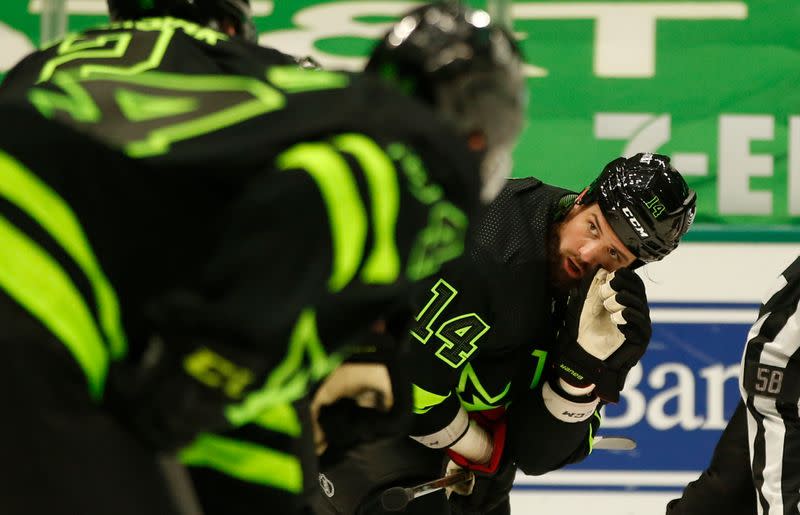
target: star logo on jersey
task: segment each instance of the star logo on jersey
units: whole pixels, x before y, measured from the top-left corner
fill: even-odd
[[[462,371],[457,389],[458,394],[462,404],[467,411],[482,411],[496,408],[505,404],[505,400],[510,390],[511,382],[507,382],[502,389],[499,394],[495,395],[490,394],[481,382],[471,363],[467,363]]]

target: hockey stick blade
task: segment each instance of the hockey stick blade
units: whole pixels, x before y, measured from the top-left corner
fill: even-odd
[[[381,496],[381,503],[384,509],[388,511],[401,511],[412,501],[417,498],[444,488],[464,482],[472,481],[473,473],[469,471],[464,471],[445,476],[441,478],[412,487],[393,487],[385,490]]]
[[[627,451],[634,450],[637,446],[636,441],[628,437],[616,436],[596,436],[593,441],[592,448],[595,450],[608,450]]]

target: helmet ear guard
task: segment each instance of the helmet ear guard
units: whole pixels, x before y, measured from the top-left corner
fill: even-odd
[[[490,200],[496,192],[498,180],[510,176],[511,151],[523,127],[527,93],[522,67],[521,53],[512,35],[501,27],[493,23],[487,12],[466,7],[457,2],[443,2],[423,6],[413,10],[396,23],[372,52],[366,70],[379,74],[405,92],[432,106],[438,114],[466,138],[476,133],[482,134],[485,141],[481,174],[485,188],[483,194],[484,200]]]
[[[581,194],[576,201],[577,205],[597,202],[606,220],[622,242],[638,259],[637,266],[662,259],[676,248],[694,220],[696,209],[696,193],[689,187],[679,172],[671,165],[669,156],[647,153],[640,153],[630,158],[618,158],[607,164],[599,176]]]

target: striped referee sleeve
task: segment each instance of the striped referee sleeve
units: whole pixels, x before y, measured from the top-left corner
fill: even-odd
[[[759,318],[750,330],[742,361],[740,386],[747,409],[748,438],[753,480],[758,495],[758,515],[800,515],[800,349],[800,314],[797,309],[800,298],[800,257],[783,272],[766,296],[759,312]]]

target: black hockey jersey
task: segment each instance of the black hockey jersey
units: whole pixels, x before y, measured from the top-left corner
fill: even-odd
[[[16,186],[0,194],[0,214],[9,227],[0,246],[9,261],[35,254],[36,267],[56,277],[57,290],[47,290],[57,302],[42,306],[26,294],[35,284],[10,273],[0,278],[0,287],[63,340],[81,366],[93,397],[102,397],[110,363],[139,353],[150,337],[159,336],[181,357],[175,364],[199,386],[211,389],[226,408],[192,430],[246,424],[264,409],[302,396],[308,381],[322,377],[338,360],[331,352],[356,339],[358,330],[405,303],[410,283],[431,274],[462,251],[467,221],[478,205],[478,163],[462,141],[424,105],[367,76],[298,68],[285,56],[181,20],[156,18],[85,31],[27,58],[8,74],[0,92],[0,163],[5,182]],[[165,405],[160,413],[180,419],[177,407]]]
[[[373,75],[298,68],[290,56],[178,19],[166,17],[123,22],[67,36],[64,40],[25,58],[8,73],[0,88],[0,101],[32,107],[46,118],[64,122],[134,157],[191,169],[196,174],[198,169],[225,170],[228,175],[263,167],[264,160],[297,141],[308,141],[353,131],[379,139],[387,135],[413,146],[428,170],[435,169],[437,180],[456,204],[473,203],[478,175],[458,171],[477,166],[463,142],[416,99],[398,92]],[[425,188],[426,174],[410,171],[411,179],[427,198],[436,195],[436,188]],[[405,159],[411,168],[420,168],[411,158]],[[395,155],[402,156],[402,149],[395,149]]]
[[[421,303],[412,334],[417,357],[413,371],[415,414],[414,435],[437,434],[453,420],[461,406],[468,411],[492,409],[501,406],[508,407],[510,451],[521,468],[530,473],[541,473],[562,466],[583,439],[589,423],[567,424],[552,417],[541,401],[541,387],[548,376],[548,355],[553,352],[556,333],[563,324],[563,308],[567,298],[550,287],[548,250],[556,244],[554,230],[572,192],[544,184],[533,178],[510,180],[470,235],[468,252],[438,275]]]

